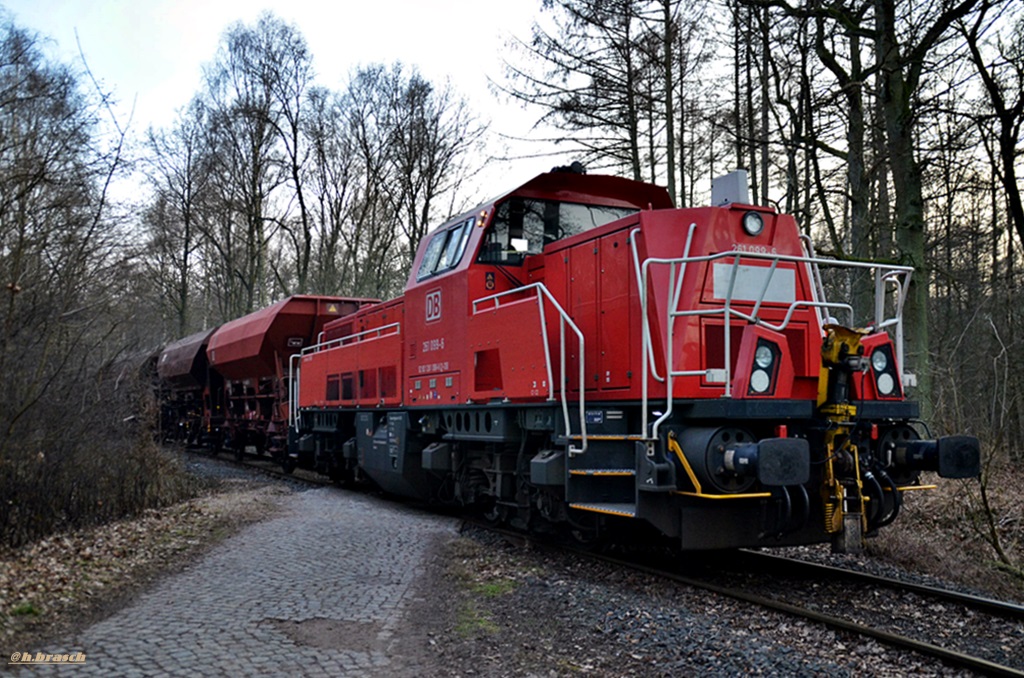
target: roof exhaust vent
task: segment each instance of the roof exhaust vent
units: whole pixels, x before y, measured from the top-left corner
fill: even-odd
[[[713,206],[722,206],[735,203],[744,204],[750,204],[748,174],[746,170],[740,169],[712,180],[712,195],[711,202]]]
[[[569,166],[557,166],[552,168],[550,172],[556,173],[561,172],[577,174],[583,175],[587,173],[584,165],[578,161],[573,161]]]

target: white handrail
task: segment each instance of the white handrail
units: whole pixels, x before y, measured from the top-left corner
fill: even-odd
[[[642,268],[639,259],[637,236],[642,229],[636,228],[631,231],[630,238],[631,249],[637,281],[641,307],[642,343],[642,432],[646,436],[647,424],[647,406],[649,394],[649,371],[657,381],[667,383],[666,389],[671,393],[672,383],[672,376],[681,376],[672,374],[671,357],[666,360],[666,378],[658,375],[651,336],[648,306],[646,268]],[[670,289],[675,291],[670,303],[669,314],[677,307],[681,294],[683,281],[685,277],[685,263],[678,279],[678,283],[674,285],[670,282]],[[697,223],[690,223],[683,253],[684,258],[688,257]],[[672,345],[671,326],[669,332],[668,345]],[[670,279],[674,276],[674,266],[670,272]],[[673,350],[669,348],[666,356],[671,356]]]
[[[345,342],[360,339],[366,335],[377,334],[370,340],[390,335],[400,333],[400,322],[395,322],[375,328],[373,328],[341,337],[325,342],[321,342],[302,349],[301,354],[304,355],[311,353],[315,353],[332,347],[336,344],[341,345]],[[384,335],[383,332],[394,328],[394,332]]]
[[[480,312],[479,305],[489,302],[494,302],[493,310],[500,306],[500,299],[514,295],[521,295],[530,290],[535,290],[541,318],[541,325],[549,387],[549,400],[554,400],[551,359],[548,343],[543,304],[545,298],[559,314],[560,322],[560,392],[566,436],[571,436],[571,428],[566,387],[566,364],[565,329],[567,325],[576,334],[579,344],[579,415],[581,438],[581,447],[577,449],[569,446],[569,455],[586,453],[588,445],[585,411],[585,343],[584,335],[542,282],[538,282],[477,299],[472,302],[473,316]]]
[[[819,266],[852,269],[872,270],[876,275],[875,329],[881,329],[895,325],[897,358],[898,364],[903,365],[904,346],[902,313],[913,268],[908,266],[817,258],[809,238],[803,237],[807,254],[800,256],[734,250],[699,256],[688,256],[695,225],[690,226],[683,258],[649,258],[640,263],[635,241],[639,229],[632,230],[631,237],[641,307],[643,339],[642,428],[641,435],[657,438],[660,426],[670,418],[674,408],[673,377],[705,375],[710,377],[712,370],[677,370],[673,369],[675,320],[681,317],[721,315],[724,319],[724,350],[725,374],[724,397],[732,398],[731,332],[729,328],[734,317],[781,333],[789,325],[795,312],[800,308],[814,308],[820,324],[825,325],[824,308],[848,310],[853,325],[854,308],[849,304],[827,302]],[[647,292],[652,266],[669,266],[668,305],[665,315],[666,357],[666,409],[653,424],[648,435],[649,384],[648,361],[655,378],[661,381],[654,368],[653,347],[647,315]],[[728,283],[721,307],[680,311],[681,292],[688,263],[712,262],[731,258]],[[805,266],[811,283],[811,301],[795,299],[788,303],[784,318],[775,324],[758,316],[780,262]],[[733,307],[735,286],[741,260],[758,260],[770,262],[762,288],[751,301],[754,305],[749,313]],[[896,300],[892,318],[883,318],[885,283],[892,283],[896,288]]]
[[[800,239],[808,256],[809,261],[806,265],[808,276],[811,286],[812,299],[817,302],[824,302],[826,297],[824,286],[818,266],[810,262],[817,261],[817,257],[814,247],[813,240],[808,234],[801,234]],[[823,337],[826,318],[819,308],[818,315],[819,325]]]

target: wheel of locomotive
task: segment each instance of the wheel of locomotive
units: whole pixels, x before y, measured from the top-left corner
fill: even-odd
[[[288,455],[282,455],[280,461],[282,472],[289,475],[293,473],[297,466],[297,460]]]
[[[508,516],[506,507],[497,503],[493,496],[487,496],[478,503],[481,518],[486,522],[495,526],[506,522]]]
[[[585,550],[594,550],[600,547],[603,540],[599,528],[599,518],[592,513],[577,511],[570,511],[571,515],[565,526],[567,536],[576,547]]]

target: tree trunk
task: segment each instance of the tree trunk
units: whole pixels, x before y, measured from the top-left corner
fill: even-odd
[[[887,138],[887,150],[896,190],[895,203],[895,242],[900,263],[914,268],[904,312],[907,369],[916,373],[918,381],[917,395],[926,419],[931,410],[931,381],[929,369],[928,289],[929,275],[925,254],[922,171],[915,157],[913,136],[914,116],[911,103],[913,91],[905,76],[896,35],[894,0],[878,0],[876,4],[876,21],[878,25],[878,61],[882,86],[881,101]]]
[[[674,39],[674,32],[671,8],[672,0],[663,0],[663,9],[664,31],[663,39],[664,59],[664,84],[665,120],[667,175],[667,188],[674,205],[677,201],[676,182],[675,130],[674,95],[674,61],[672,57],[672,50]]]

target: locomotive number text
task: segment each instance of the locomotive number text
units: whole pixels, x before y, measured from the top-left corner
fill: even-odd
[[[424,353],[434,351],[443,350],[445,346],[445,340],[443,337],[422,341],[422,352]]]
[[[742,252],[747,252],[759,254],[777,254],[777,248],[773,246],[771,247],[763,245],[757,245],[734,243],[732,246],[733,251]]]

